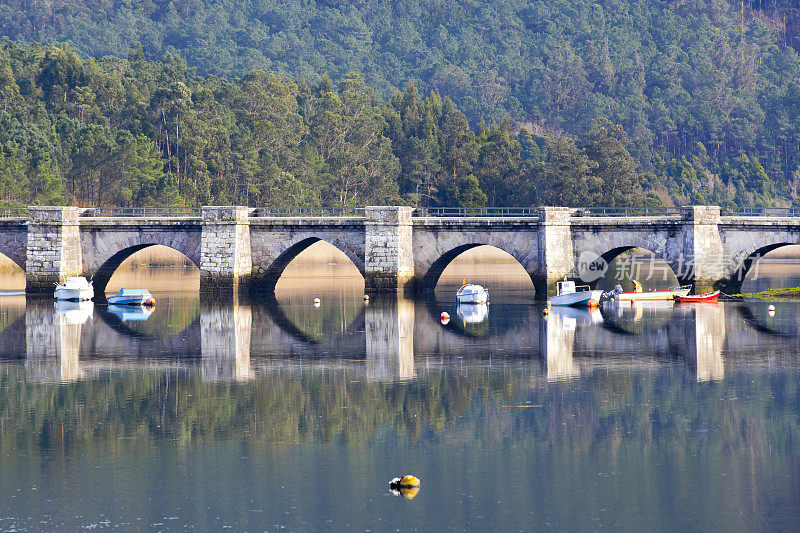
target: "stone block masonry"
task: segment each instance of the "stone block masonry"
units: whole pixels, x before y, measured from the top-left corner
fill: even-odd
[[[80,209],[76,207],[30,207],[26,256],[26,274],[27,292],[37,294],[52,294],[57,283],[65,277],[80,275],[83,269],[78,218]]]
[[[202,294],[233,297],[258,285],[262,292],[271,292],[287,264],[307,247],[323,239],[345,253],[364,276],[366,292],[391,292],[413,288],[430,297],[440,275],[456,256],[476,246],[489,245],[505,251],[515,258],[530,276],[536,288],[536,297],[543,299],[554,290],[556,281],[566,276],[580,277],[575,265],[583,264],[583,255],[610,261],[625,251],[641,246],[665,260],[682,284],[693,284],[699,293],[715,286],[732,293],[740,290],[743,277],[762,255],[783,245],[800,243],[800,217],[785,215],[778,216],[722,215],[717,206],[686,206],[680,214],[672,212],[657,216],[588,216],[563,207],[541,207],[537,216],[508,217],[491,215],[470,217],[412,216],[412,208],[397,206],[366,207],[364,216],[253,216],[253,209],[239,206],[203,207],[200,217],[159,216],[153,217],[96,216],[75,207],[30,207],[27,220],[17,217],[0,220],[0,251],[26,270],[27,292],[53,295],[54,285],[67,276],[82,275],[93,278],[98,293],[124,259],[141,249],[160,244],[181,251],[200,268]]]
[[[241,206],[209,206],[201,208],[202,222],[200,265],[201,276],[200,285],[200,294],[232,297],[249,284],[252,271],[252,265],[249,221],[248,217],[249,209]]]
[[[682,283],[694,284],[694,292],[699,293],[712,291],[716,282],[724,277],[724,251],[719,226],[721,219],[719,206],[686,206],[681,209],[684,222],[683,235],[683,260],[685,267],[678,267],[676,274]]]
[[[365,243],[365,291],[370,292],[377,292],[403,290],[407,288],[414,278],[414,260],[412,242],[412,222],[411,217],[413,208],[395,206],[365,207],[366,228]]]
[[[537,298],[543,299],[545,295],[554,295],[556,291],[556,283],[574,269],[574,256],[571,225],[571,209],[563,207],[539,207],[539,233],[538,237],[539,267],[538,271],[531,276],[535,287]]]

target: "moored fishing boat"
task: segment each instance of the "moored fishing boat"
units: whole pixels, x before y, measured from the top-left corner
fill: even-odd
[[[590,299],[599,303],[602,293],[600,290],[593,290],[588,286],[576,286],[574,281],[561,281],[557,283],[557,295],[550,297],[549,301],[551,305],[558,306],[584,307],[589,305]]]
[[[634,283],[635,291],[631,292],[613,292],[612,297],[620,301],[671,301],[676,297],[687,296],[691,290],[691,285],[670,288],[665,290],[654,290],[644,291],[640,283],[634,280],[630,280]]]
[[[155,300],[147,289],[127,289],[123,287],[118,293],[107,298],[109,304],[120,305],[139,305],[150,306],[155,305]]]
[[[479,285],[469,284],[463,284],[456,294],[458,304],[471,304],[488,303],[488,293],[485,288]]]
[[[694,295],[685,295],[687,296],[675,295],[674,300],[682,303],[695,302],[717,302],[720,292],[718,290],[713,292]]]
[[[92,299],[94,295],[93,290],[92,283],[82,276],[67,277],[63,282],[57,284],[54,295],[56,300],[62,300],[83,301]]]

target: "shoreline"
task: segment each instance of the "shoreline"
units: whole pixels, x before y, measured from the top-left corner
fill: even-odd
[[[732,296],[762,299],[763,300],[786,301],[800,301],[800,287],[794,287],[792,288],[786,288],[770,289],[753,293],[743,293]]]

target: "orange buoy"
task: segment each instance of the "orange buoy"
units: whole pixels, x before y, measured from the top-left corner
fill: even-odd
[[[594,308],[598,307],[599,303],[598,301],[594,299],[589,299],[591,300],[588,300],[587,304],[589,308]]]

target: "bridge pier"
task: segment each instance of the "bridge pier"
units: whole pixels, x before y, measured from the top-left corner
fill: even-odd
[[[231,301],[237,298],[240,292],[248,288],[252,273],[251,240],[250,241],[249,208],[240,206],[205,206],[201,208],[202,222],[200,264],[200,295]]]
[[[365,210],[365,252],[364,275],[366,292],[394,292],[409,288],[414,277],[414,257],[412,243],[412,216],[413,208],[401,206],[367,206]]]
[[[29,208],[29,216],[26,252],[26,289],[28,293],[52,295],[56,284],[64,277],[79,275],[82,273],[82,258],[78,218],[80,209],[76,207],[33,207]]]
[[[676,275],[681,284],[692,284],[696,293],[710,292],[724,277],[724,251],[722,239],[719,228],[720,220],[720,206],[683,206],[682,210],[683,220],[683,247],[681,256],[677,265],[672,265]]]
[[[539,207],[538,254],[539,270],[531,275],[535,290],[535,299],[544,300],[548,297],[556,294],[556,283],[570,273],[574,267],[574,259],[571,220],[571,213],[572,209],[564,207]]]

